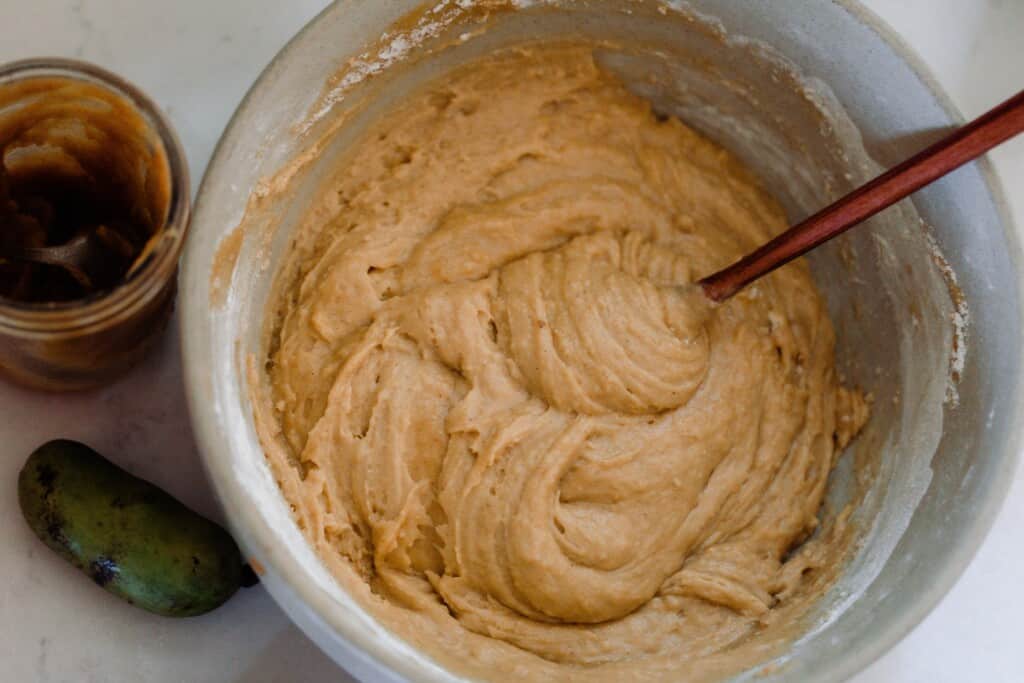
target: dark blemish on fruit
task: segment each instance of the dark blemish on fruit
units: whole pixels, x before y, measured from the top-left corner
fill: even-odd
[[[105,587],[116,578],[119,572],[119,568],[115,560],[107,557],[99,557],[90,564],[89,569],[89,575],[96,584],[101,587]]]
[[[48,499],[54,493],[57,476],[57,471],[49,464],[43,464],[37,470],[37,480],[43,491],[43,498]]]

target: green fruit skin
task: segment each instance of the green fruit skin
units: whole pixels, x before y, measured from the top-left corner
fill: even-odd
[[[18,478],[19,505],[29,526],[42,541],[108,591],[147,611],[166,616],[185,617],[203,614],[225,603],[240,587],[243,563],[236,543],[224,529],[193,512],[156,486],[131,475],[88,447],[72,441],[61,440],[44,444],[29,457]]]

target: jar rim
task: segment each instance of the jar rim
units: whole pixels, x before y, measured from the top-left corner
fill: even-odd
[[[189,227],[191,187],[187,162],[183,148],[169,121],[151,98],[126,80],[103,68],[81,60],[56,57],[43,57],[15,61],[0,66],[0,85],[39,78],[64,78],[81,81],[102,87],[131,104],[162,145],[167,160],[170,183],[170,195],[166,215],[159,230],[161,237],[151,259],[131,278],[92,298],[64,302],[42,303],[23,303],[0,297],[0,329],[4,334],[30,339],[70,333],[87,334],[111,320],[128,316],[143,308],[162,292],[168,281],[176,276],[177,265]]]

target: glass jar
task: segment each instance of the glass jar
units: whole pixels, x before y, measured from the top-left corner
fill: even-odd
[[[47,155],[86,178],[102,190],[105,182],[114,184],[146,228],[144,246],[132,254],[132,266],[112,287],[68,301],[32,301],[0,295],[0,373],[21,384],[50,391],[72,391],[92,388],[110,381],[137,363],[164,333],[174,307],[178,261],[186,235],[190,210],[190,186],[185,155],[170,125],[148,97],[120,78],[97,67],[66,59],[38,59],[0,65],[0,175],[34,151],[45,165]]]

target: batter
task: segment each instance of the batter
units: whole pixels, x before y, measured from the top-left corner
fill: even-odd
[[[269,400],[256,415],[270,460],[301,527],[339,580],[386,625],[451,668],[489,679],[627,680],[665,677],[759,637],[779,610],[829,561],[827,543],[804,543],[815,529],[829,474],[839,452],[868,419],[865,399],[840,385],[834,367],[834,332],[805,262],[791,264],[719,307],[684,286],[732,262],[785,228],[784,213],[734,158],[673,118],[663,118],[596,66],[587,48],[531,47],[498,54],[454,73],[374,124],[327,185],[300,231],[278,282],[264,384]]]

